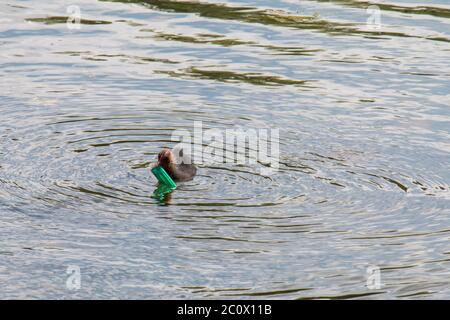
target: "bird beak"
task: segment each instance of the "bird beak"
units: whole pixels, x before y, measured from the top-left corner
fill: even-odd
[[[170,150],[166,150],[164,151],[160,154],[161,156],[158,160],[157,164],[160,165],[161,165],[161,161],[162,159],[170,157]]]

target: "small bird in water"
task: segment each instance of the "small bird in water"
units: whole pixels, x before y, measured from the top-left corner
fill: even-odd
[[[171,150],[166,147],[159,152],[158,157],[158,161],[156,166],[160,166],[165,169],[165,170],[174,181],[185,181],[192,180],[196,174],[197,168],[183,157],[183,150],[180,150],[179,153],[181,159],[181,163],[177,163],[175,156]]]

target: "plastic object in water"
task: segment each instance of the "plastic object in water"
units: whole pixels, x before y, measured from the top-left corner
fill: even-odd
[[[178,186],[176,184],[165,170],[160,166],[158,166],[151,169],[152,172],[160,183],[166,186],[172,188],[170,189],[174,189]]]

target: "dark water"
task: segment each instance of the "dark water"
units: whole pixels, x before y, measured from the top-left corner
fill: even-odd
[[[0,4],[0,298],[361,298],[450,298],[450,161],[450,6],[445,0],[421,1],[210,1],[76,1],[81,10],[81,29],[69,29],[66,23],[70,1],[5,1]],[[180,185],[165,203],[151,197],[156,184],[149,168],[162,146],[172,146],[171,135],[175,129],[191,130],[195,121],[202,121],[204,128],[280,128],[280,169],[275,175],[261,176],[260,166],[223,163],[201,166],[197,179]],[[78,291],[66,287],[68,265],[80,267],[82,285]],[[369,289],[366,285],[369,265],[381,268],[381,287]],[[368,5],[379,4],[381,23],[379,30],[369,23]]]

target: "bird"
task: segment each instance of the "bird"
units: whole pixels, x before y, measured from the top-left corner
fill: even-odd
[[[193,179],[197,172],[197,168],[192,164],[186,160],[186,157],[183,157],[183,152],[182,148],[179,152],[179,154],[182,159],[181,163],[177,163],[174,153],[168,148],[163,148],[158,155],[158,161],[155,166],[160,166],[165,169],[165,170],[174,181],[188,181]]]

